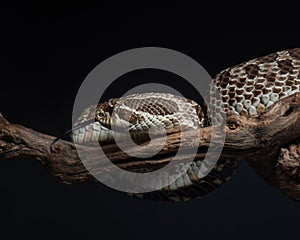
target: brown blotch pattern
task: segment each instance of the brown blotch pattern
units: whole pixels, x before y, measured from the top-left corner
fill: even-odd
[[[289,53],[291,57],[295,59],[300,60],[300,48],[296,49],[288,50]]]
[[[259,70],[259,66],[254,64],[248,64],[250,65],[246,65],[244,68],[245,71],[249,79],[254,79],[257,75],[258,77]]]
[[[282,74],[291,73],[294,67],[293,68],[292,61],[288,59],[287,59],[285,60],[278,61],[278,66],[280,69],[280,71]]]
[[[142,99],[126,98],[119,104],[121,104],[133,110],[139,111],[146,112],[156,115],[163,115],[161,116],[173,114],[178,111],[178,107],[175,101],[164,99],[157,98],[153,97],[146,97]]]
[[[222,100],[226,105],[228,109],[235,114],[242,115],[252,115],[259,114],[264,111],[276,101],[299,91],[300,81],[300,48],[285,51],[273,53],[266,56],[260,57],[224,70],[219,74],[216,77],[213,82],[221,94]],[[214,105],[213,100],[209,104]],[[250,100],[251,105],[248,104]]]
[[[174,110],[176,110],[172,107],[170,108],[169,106],[171,105],[163,105],[163,103],[145,103],[145,104],[140,106],[135,110],[145,112],[155,115],[160,115],[162,116],[174,114]]]

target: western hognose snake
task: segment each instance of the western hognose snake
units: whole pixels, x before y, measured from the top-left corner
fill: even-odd
[[[117,99],[112,99],[107,102],[98,104],[95,114],[90,107],[84,110],[76,122],[79,126],[92,119],[96,119],[96,121],[73,131],[73,141],[82,144],[88,144],[93,141],[97,140],[102,144],[112,142],[114,138],[122,139],[122,129],[128,129],[133,139],[139,140],[145,137],[147,130],[155,125],[157,130],[164,128],[168,134],[188,129],[198,129],[206,126],[210,123],[205,109],[193,101],[185,98],[165,93],[145,93],[131,95]],[[224,70],[213,79],[212,84],[221,92],[221,101],[217,101],[212,97],[209,103],[212,111],[222,105],[222,109],[238,115],[246,115],[250,117],[262,113],[277,101],[295,93],[299,92],[300,80],[300,47],[274,53],[254,59]],[[238,165],[238,160],[220,158],[211,172],[203,178],[199,170],[202,161],[196,160],[186,168],[186,173],[173,183],[159,191],[135,195],[139,197],[175,201],[188,199],[204,195],[220,186],[230,178]],[[112,132],[111,127],[118,130]],[[115,115],[111,117],[113,110]]]

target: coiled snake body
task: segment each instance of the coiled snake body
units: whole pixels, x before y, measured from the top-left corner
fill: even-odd
[[[133,139],[139,140],[145,137],[151,127],[155,126],[155,134],[159,135],[163,127],[168,134],[189,129],[196,129],[204,127],[209,124],[207,113],[205,107],[201,107],[195,102],[186,98],[163,93],[145,93],[131,95],[117,99],[112,99],[108,102],[99,104],[96,109],[96,114],[93,106],[85,109],[75,124],[81,124],[91,119],[97,119],[94,123],[73,131],[73,140],[78,143],[87,144],[96,140],[103,144],[111,142],[116,138],[122,139],[123,135],[122,130],[128,129]],[[217,88],[221,95],[222,109],[237,115],[246,115],[250,117],[264,112],[277,101],[299,91],[300,83],[300,47],[274,53],[248,61],[223,71],[214,78],[212,85]],[[196,160],[186,167],[186,173],[173,183],[159,191],[134,195],[138,197],[177,201],[193,198],[204,195],[220,186],[230,178],[238,165],[238,159],[228,159],[220,158],[215,166],[207,176],[202,177],[200,170],[201,160]],[[216,108],[221,106],[215,99],[211,98],[209,103],[212,111]]]

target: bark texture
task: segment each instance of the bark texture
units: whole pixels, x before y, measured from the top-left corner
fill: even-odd
[[[222,153],[222,157],[227,157],[245,158],[260,176],[292,198],[300,201],[300,94],[295,94],[277,102],[263,114],[251,117],[228,114],[226,122],[226,139]],[[95,180],[78,157],[77,150],[83,150],[88,153],[89,165],[97,164],[97,171],[109,171],[109,168],[105,168],[105,162],[103,157],[99,156],[98,147],[77,146],[78,148],[71,142],[60,140],[51,146],[51,144],[56,137],[37,132],[31,129],[8,122],[0,113],[0,160],[19,159],[39,160],[49,171],[53,175],[66,184],[78,184]],[[101,146],[108,158],[117,166],[127,170],[142,168],[157,168],[171,161],[180,144],[186,151],[194,146],[198,147],[197,157],[203,158],[209,145],[215,145],[211,142],[212,126],[198,130],[186,131],[182,137],[180,133],[171,134],[160,152],[155,157],[144,160],[132,157],[119,149],[116,144]],[[160,139],[154,139],[151,144],[160,146]],[[127,147],[131,151],[145,151],[138,148]],[[182,155],[182,159],[188,157],[188,150],[186,155]],[[198,136],[201,143],[196,142]]]

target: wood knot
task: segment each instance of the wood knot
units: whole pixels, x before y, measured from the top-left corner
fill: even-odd
[[[12,136],[14,144],[15,142],[15,144],[19,144],[23,141],[22,140],[21,138],[16,136]]]
[[[60,145],[56,144],[52,145],[50,145],[50,152],[55,153],[57,153],[61,151],[62,149],[62,147]]]
[[[235,117],[229,116],[231,117],[227,117],[227,121],[226,126],[231,130],[235,130],[239,128],[240,124],[240,122],[237,117]]]
[[[229,123],[231,124],[227,124],[227,125],[230,130],[234,130],[239,126],[235,123]]]
[[[10,131],[6,129],[1,129],[0,132],[0,136],[9,136],[10,135]]]

